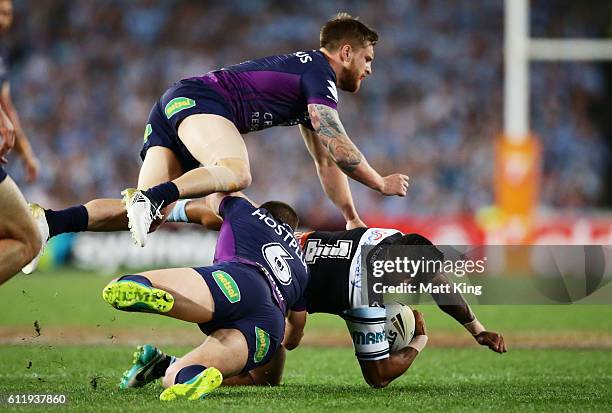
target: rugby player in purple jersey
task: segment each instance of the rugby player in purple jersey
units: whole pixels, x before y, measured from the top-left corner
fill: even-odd
[[[8,73],[8,51],[4,44],[0,44],[0,284],[6,281],[37,255],[41,247],[41,242],[36,224],[31,215],[23,195],[15,183],[7,174],[2,165],[7,162],[5,155],[14,147],[15,151],[21,158],[25,169],[27,182],[31,182],[36,178],[38,167],[38,162],[32,151],[30,144],[20,125],[19,117],[12,103]],[[11,25],[13,18],[13,9],[11,0],[0,0],[0,33],[4,33]]]
[[[246,188],[252,183],[247,151],[242,135],[271,127],[298,125],[306,145],[314,160],[323,189],[331,200],[340,209],[349,229],[363,225],[354,206],[347,180],[348,176],[385,195],[405,196],[408,188],[408,177],[399,173],[383,177],[374,170],[348,136],[338,116],[338,89],[357,93],[363,80],[372,73],[372,64],[378,33],[344,12],[326,23],[320,31],[320,50],[304,51],[253,60],[179,81],[164,93],[151,110],[145,130],[141,156],[143,160],[137,189],[128,189],[123,192],[123,207],[118,200],[101,199],[60,211],[46,210],[44,216],[51,236],[64,232],[125,230],[129,226],[136,244],[145,246],[147,234],[163,221],[172,204],[180,198],[200,197],[216,192],[235,192]]]
[[[281,344],[284,334],[286,313],[290,310],[295,314],[304,313],[303,294],[308,282],[308,272],[301,248],[293,233],[298,221],[296,212],[289,205],[279,202],[267,202],[258,208],[242,197],[216,195],[208,198],[212,201],[212,208],[224,218],[217,243],[214,264],[206,267],[165,269],[124,276],[112,281],[103,289],[103,299],[119,310],[157,313],[197,324],[208,337],[204,343],[182,357],[174,360],[149,346],[137,355],[149,361],[146,369],[131,369],[122,380],[122,387],[134,387],[147,376],[164,377],[164,392],[160,395],[160,400],[173,400],[178,398],[199,399],[212,391],[221,384],[222,378],[241,374],[268,363]]]

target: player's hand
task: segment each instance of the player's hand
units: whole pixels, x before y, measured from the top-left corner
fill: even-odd
[[[503,353],[507,351],[507,348],[502,335],[492,331],[484,331],[479,334],[475,336],[476,341],[481,345],[488,346],[492,350],[498,353]]]
[[[6,114],[0,109],[0,137],[3,139],[0,143],[0,163],[7,163],[6,154],[11,150],[15,143],[15,132],[14,127],[12,123]]]
[[[420,311],[416,310],[412,310],[415,318],[415,325],[414,336],[421,335],[427,335],[425,323],[423,315]]]
[[[349,230],[357,228],[365,228],[368,226],[358,217],[351,220],[347,221],[346,226],[346,230]]]
[[[26,177],[26,183],[32,183],[37,179],[39,170],[39,162],[35,155],[31,154],[22,157],[23,164]]]
[[[409,185],[409,177],[405,175],[401,174],[393,174],[387,176],[383,178],[383,183],[382,187],[380,191],[383,195],[390,196],[395,196],[395,195],[403,197],[406,196]]]

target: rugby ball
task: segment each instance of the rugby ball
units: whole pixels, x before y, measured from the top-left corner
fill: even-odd
[[[386,322],[385,326],[386,336],[389,343],[390,350],[392,353],[406,347],[410,342],[414,336],[415,324],[415,318],[411,308],[409,306],[396,302],[385,305],[386,313]]]

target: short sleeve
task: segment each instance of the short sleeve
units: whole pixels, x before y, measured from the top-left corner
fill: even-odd
[[[304,297],[303,296],[292,306],[291,310],[296,312],[305,311],[306,309],[306,301]]]
[[[240,197],[228,196],[224,197],[219,206],[219,215],[225,219],[229,218],[234,211],[243,208],[255,209],[246,199]]]
[[[327,69],[319,67],[320,68],[314,68],[303,74],[301,80],[302,90],[306,100],[307,104],[320,104],[331,107],[333,109],[337,109],[338,99],[338,94],[335,81],[335,76],[331,68]]]

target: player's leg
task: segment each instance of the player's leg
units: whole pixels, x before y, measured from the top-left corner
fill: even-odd
[[[36,255],[40,248],[41,242],[38,230],[35,223],[30,214],[25,199],[12,179],[6,175],[4,171],[0,166],[0,285],[17,272]]]
[[[240,264],[230,263],[223,265],[223,270],[217,269],[221,266],[208,267],[202,274],[207,282],[213,281],[209,286],[215,302],[215,313],[213,319],[208,323],[199,324],[202,331],[209,335],[209,339],[202,345],[184,357],[180,358],[169,367],[164,378],[164,386],[169,386],[160,397],[163,400],[185,396],[201,380],[197,376],[205,369],[215,367],[225,378],[250,371],[265,365],[271,360],[281,343],[284,331],[284,316],[272,298],[270,288],[262,274],[256,268]]]
[[[152,213],[156,217],[155,210],[161,206],[169,205],[181,198],[201,197],[217,192],[234,192],[242,190],[249,186],[251,182],[250,168],[246,146],[242,137],[234,124],[223,116],[198,113],[184,118],[178,127],[178,135],[181,143],[193,158],[197,160],[202,166],[192,169],[175,179],[155,186],[146,191],[139,192],[145,200],[149,200]],[[127,208],[134,238],[143,243],[147,233],[147,221],[140,218],[147,212],[143,209],[131,211]]]
[[[103,299],[117,309],[128,311],[137,311],[155,313],[194,323],[205,323],[212,319],[215,308],[212,294],[207,284],[199,273],[191,268],[176,268],[150,271],[132,275],[127,275],[111,281],[103,290]]]

